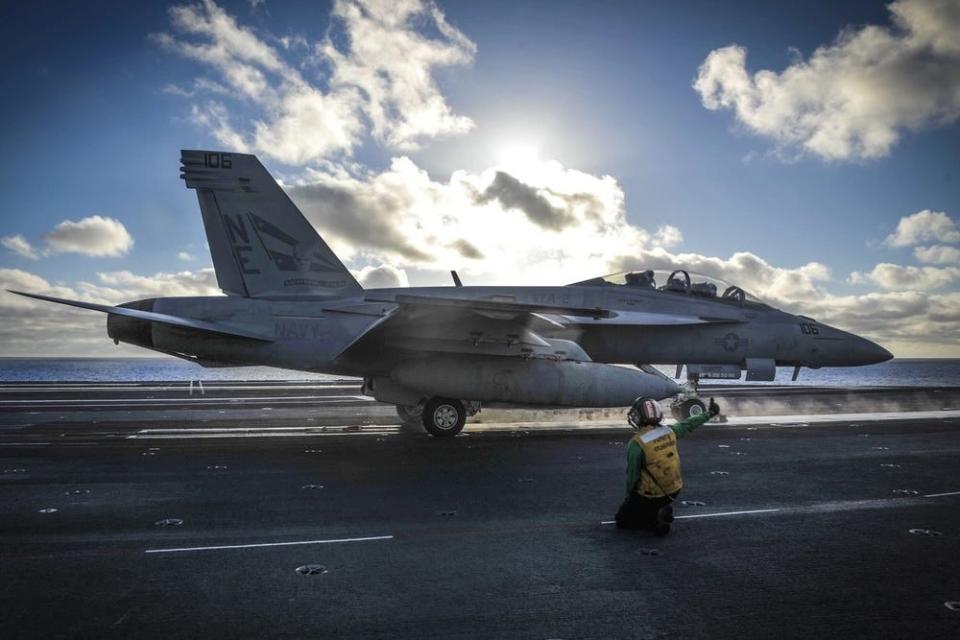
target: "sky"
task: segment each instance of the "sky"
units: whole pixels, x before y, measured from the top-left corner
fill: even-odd
[[[23,3],[8,7],[0,32],[3,133],[0,137],[0,287],[113,304],[149,296],[218,294],[195,197],[178,178],[180,148],[220,149],[257,154],[350,269],[368,287],[449,284],[449,269],[457,269],[465,283],[561,285],[627,269],[678,267],[731,281],[776,306],[870,337],[902,357],[960,355],[960,0],[918,0],[790,3],[748,2],[499,2],[338,0],[334,2],[218,1],[196,2]],[[0,293],[0,355],[142,355],[146,352],[107,343],[102,316],[27,300]]]

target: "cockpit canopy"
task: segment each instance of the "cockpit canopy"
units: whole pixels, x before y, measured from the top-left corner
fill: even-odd
[[[710,298],[742,304],[760,305],[767,306],[763,301],[738,286],[719,279],[704,275],[692,273],[682,270],[669,271],[663,270],[647,270],[616,273],[576,283],[571,286],[623,286],[654,290],[666,293],[687,294],[704,298]]]

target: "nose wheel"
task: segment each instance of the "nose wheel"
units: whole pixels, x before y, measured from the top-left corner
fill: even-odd
[[[671,406],[671,412],[674,418],[679,421],[695,416],[701,415],[707,411],[706,404],[698,398],[691,398],[680,402]]]
[[[671,404],[671,413],[674,419],[678,421],[684,420],[690,417],[697,416],[707,412],[707,406],[698,396],[698,391],[699,375],[693,374],[688,376],[687,384],[682,385],[682,390]]]

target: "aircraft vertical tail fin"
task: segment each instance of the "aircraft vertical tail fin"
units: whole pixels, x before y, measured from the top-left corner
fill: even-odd
[[[343,297],[360,293],[362,288],[255,156],[215,151],[181,150],[181,176],[188,188],[196,190],[219,286],[228,294],[248,297],[301,296]]]

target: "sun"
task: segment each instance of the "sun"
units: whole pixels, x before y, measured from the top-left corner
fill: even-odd
[[[529,143],[508,143],[498,147],[497,152],[497,164],[508,169],[514,168],[519,169],[529,168],[535,166],[541,162],[538,145]]]

